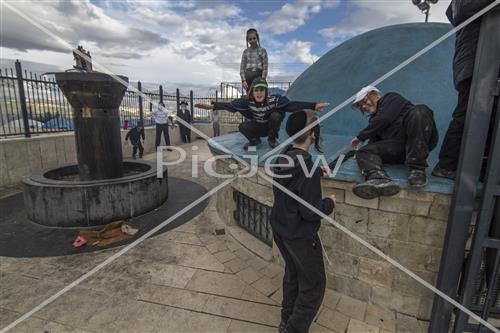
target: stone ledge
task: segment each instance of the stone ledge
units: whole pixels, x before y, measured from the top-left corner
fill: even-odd
[[[267,261],[273,261],[273,256],[272,247],[270,247],[255,237],[250,234],[244,229],[238,226],[229,226],[228,229],[230,234],[242,245],[256,255]]]

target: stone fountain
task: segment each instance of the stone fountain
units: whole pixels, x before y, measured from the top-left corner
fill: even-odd
[[[79,47],[74,53],[77,64],[74,69],[63,72],[53,73],[60,88],[72,107],[78,165],[64,165],[36,172],[23,179],[25,208],[29,219],[40,224],[53,227],[87,227],[103,225],[114,220],[131,218],[157,208],[168,199],[168,180],[166,167],[162,170],[164,178],[157,178],[157,167],[155,162],[123,160],[120,129],[119,107],[127,87],[122,82],[128,83],[128,77],[119,76],[120,82],[110,75],[92,70],[89,54]]]

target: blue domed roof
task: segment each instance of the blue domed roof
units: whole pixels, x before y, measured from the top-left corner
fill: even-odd
[[[286,96],[292,100],[319,102],[329,102],[333,104],[323,114],[355,95],[358,90],[385,75],[451,30],[451,25],[440,23],[410,23],[379,28],[357,36],[339,45],[327,53],[302,73],[287,91]],[[440,137],[441,143],[449,123],[457,98],[453,82],[452,67],[455,37],[451,36],[403,68],[388,77],[376,86],[384,93],[394,91],[404,96],[415,104],[425,104],[433,110]],[[322,122],[323,147],[326,159],[331,160],[348,147],[350,140],[369,123],[367,118],[347,105]],[[211,144],[215,141],[228,148],[235,154],[241,156],[247,154],[241,147],[246,140],[240,133],[233,133],[212,139],[209,143],[212,150],[218,153],[218,148]],[[350,181],[360,181],[364,180],[354,160],[348,160],[341,168],[335,179]],[[452,193],[453,181],[431,177],[425,191],[448,193]],[[403,166],[388,166],[387,170],[390,176],[400,183],[402,187],[407,187],[407,169]],[[440,143],[428,158],[429,167],[433,167],[437,161]],[[256,153],[261,156],[270,150],[265,141],[258,147]],[[285,119],[280,130],[280,141],[286,140],[287,136],[284,130]]]

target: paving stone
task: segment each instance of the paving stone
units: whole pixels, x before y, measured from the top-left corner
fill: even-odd
[[[329,329],[314,322],[313,322],[310,327],[309,332],[312,333],[336,333],[338,332]]]
[[[342,333],[347,329],[349,322],[350,318],[347,316],[337,311],[324,307],[321,311],[317,320],[317,323],[330,329],[335,332]]]
[[[57,323],[39,319],[34,317],[30,317],[13,328],[12,332],[26,333],[39,332],[62,333],[80,333],[91,332],[78,328],[72,327],[68,325],[64,325]]]
[[[210,253],[214,254],[214,253],[226,250],[228,249],[226,244],[222,242],[216,242],[214,243],[213,243],[206,245],[206,247]]]
[[[268,265],[268,262],[265,261],[255,256],[253,258],[248,261],[248,265],[259,271]]]
[[[277,327],[279,323],[281,314],[280,307],[234,299],[226,298],[215,296],[211,296],[205,305],[204,310],[206,312],[226,317],[250,322],[260,324]]]
[[[194,291],[182,289],[174,288],[166,286],[148,285],[140,291],[137,300],[142,301],[152,302],[169,306],[173,306],[184,309],[196,311],[203,311],[204,307],[210,296],[210,295]]]
[[[193,276],[186,286],[186,289],[212,294],[222,295],[223,296],[240,298],[246,286],[246,284],[233,274],[225,274],[223,273],[198,270]]]
[[[240,277],[243,281],[249,284],[251,284],[256,281],[262,277],[262,273],[261,273],[257,271],[253,268],[252,267],[248,267],[243,270],[237,273],[236,275]]]
[[[249,285],[247,286],[246,286],[241,297],[241,299],[254,302],[267,304],[276,306],[280,304],[272,299],[268,297],[267,297],[261,293],[253,287]]]
[[[325,291],[324,299],[322,304],[327,307],[331,309],[335,309],[339,302],[342,295],[339,293],[335,291],[328,288]]]
[[[419,325],[421,330],[421,332],[428,332],[430,323],[431,322],[427,321],[418,320]],[[494,327],[499,327],[498,322],[497,325]]]
[[[421,332],[421,328],[416,318],[399,313],[397,313],[396,320],[396,329],[398,333],[410,333]]]
[[[275,333],[276,331],[276,327],[261,325],[232,319],[227,331],[229,333],[255,333],[259,332],[266,333]]]
[[[366,309],[366,303],[348,296],[343,295],[340,300],[336,308],[337,311],[349,317],[356,319],[363,320],[365,315]]]
[[[271,279],[267,277],[263,277],[257,281],[252,284],[252,286],[265,295],[268,296],[270,295],[280,288],[282,284],[282,279],[277,276],[277,278],[275,278]]]
[[[224,263],[233,259],[237,257],[231,252],[232,251],[227,250],[226,251],[218,252],[213,255],[222,263]]]
[[[203,245],[203,244],[197,235],[192,233],[184,232],[180,232],[180,231],[175,233],[174,241],[181,243],[195,245]]]
[[[64,287],[66,286],[62,283],[46,280],[42,280],[31,278],[17,274],[4,273],[0,272],[0,279],[2,287],[0,289],[0,306],[1,308],[18,312],[24,313],[30,310]]]
[[[248,267],[248,263],[238,258],[236,258],[234,259],[229,261],[223,264],[232,272],[235,273],[239,272],[244,269]]]
[[[364,322],[368,324],[382,328],[391,331],[395,331],[396,328],[395,323],[395,319],[396,317],[395,312],[386,309],[372,304],[367,304],[367,308],[365,317]]]
[[[275,263],[271,263],[261,270],[259,271],[262,273],[266,276],[270,278],[273,278],[279,274],[284,272],[284,267],[281,266]]]
[[[351,319],[348,327],[346,333],[379,333],[379,328],[375,326],[370,325],[363,322],[355,319]]]
[[[270,298],[276,302],[276,303],[281,304],[283,297],[282,289],[281,287],[273,293],[270,297]]]

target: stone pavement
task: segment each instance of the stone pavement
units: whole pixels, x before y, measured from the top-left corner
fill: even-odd
[[[265,261],[249,251],[228,234],[215,236],[214,229],[226,227],[216,213],[214,196],[203,213],[179,227],[145,241],[14,328],[13,332],[276,332],[280,316],[281,281],[283,270],[278,264]],[[0,257],[0,328],[5,326],[46,299],[120,249],[116,249],[59,257],[37,258],[14,258]],[[380,308],[328,290],[321,309],[311,328],[311,332],[375,332],[426,332],[426,324],[411,317],[401,316]],[[191,153],[183,164],[169,167],[169,175],[193,180],[211,189],[217,182],[205,174],[200,167],[199,178],[191,178]],[[205,142],[198,139],[194,144],[199,146],[199,164],[211,156]],[[157,156],[150,154],[144,158],[154,160]],[[192,151],[190,145],[185,145],[187,152]]]

